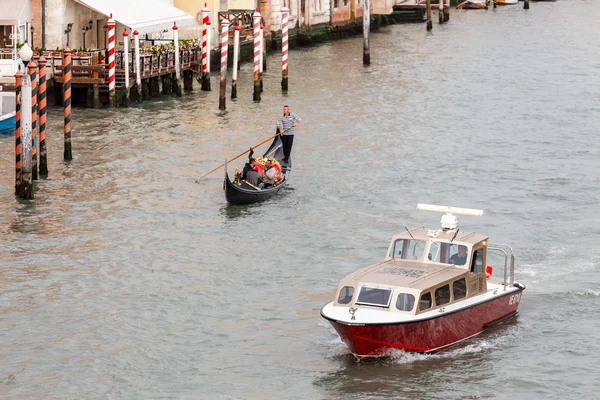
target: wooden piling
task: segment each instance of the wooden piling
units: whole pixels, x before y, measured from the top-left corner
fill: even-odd
[[[47,87],[46,78],[47,72],[46,68],[47,62],[43,55],[39,60],[39,138],[39,174],[45,177],[48,175],[47,160],[46,130],[46,117],[47,97],[46,93]]]
[[[109,97],[109,107],[115,107],[115,88],[116,90],[115,81],[115,31],[116,23],[112,16],[112,12],[107,22],[108,28],[108,75]]]
[[[363,3],[363,66],[370,66],[370,4],[370,0],[364,0]]]
[[[101,107],[100,98],[99,84],[94,82],[93,87],[93,108],[97,109]],[[92,56],[92,65],[96,66],[97,65],[99,64],[98,53],[94,53]],[[99,77],[99,73],[97,70],[93,70],[91,74],[92,78],[96,79]]]
[[[20,95],[21,107],[21,132],[20,132],[22,151],[21,179],[16,188],[16,195],[24,199],[33,199],[32,158],[32,114],[31,109],[32,103],[31,80],[29,74],[24,74],[22,78],[21,91]]]
[[[72,51],[67,47],[63,53],[63,96],[64,118],[64,160],[68,161],[72,160],[71,133],[71,102],[72,58]]]
[[[432,17],[431,12],[432,14],[431,5],[431,0],[426,0],[426,10],[427,22],[426,29],[429,30],[427,31],[432,30]]]
[[[529,9],[530,7],[529,0],[524,0],[524,9]]]
[[[38,65],[33,59],[28,63],[27,68],[31,83],[31,139],[32,141],[31,146],[32,168],[31,166],[32,178],[34,180],[38,180],[38,166],[36,142],[37,126],[37,98],[38,94],[37,85],[37,75]]]
[[[253,76],[254,84],[253,101],[261,101],[260,72],[260,24],[261,16],[258,7],[253,15],[253,35],[254,55]]]
[[[125,101],[127,106],[129,106],[130,96],[130,87],[129,64],[129,37],[126,26],[124,27],[123,36],[123,67],[125,75]]]
[[[281,84],[283,93],[288,91],[288,33],[289,11],[290,11],[286,4],[286,1],[284,1],[284,5],[281,10],[282,14],[282,80]]]
[[[237,75],[239,62],[240,42],[240,28],[238,22],[236,21],[234,32],[234,42],[233,49],[234,53],[233,57],[232,80],[231,99],[237,99]]]
[[[206,91],[210,91],[210,80],[207,69],[208,58],[208,41],[207,43],[208,35],[208,27],[210,10],[207,7],[206,2],[204,7],[201,11],[202,19],[202,35],[201,52],[202,50],[201,59],[201,90]]]
[[[23,77],[23,73],[19,70],[15,75],[15,194],[18,195],[19,193],[22,180],[22,156],[21,121],[21,92]]]
[[[443,10],[444,14],[444,22],[448,22],[450,18],[450,12],[449,14],[450,6],[450,0],[444,0],[444,6]]]
[[[438,20],[439,24],[443,24],[444,23],[443,8],[444,0],[438,0]]]

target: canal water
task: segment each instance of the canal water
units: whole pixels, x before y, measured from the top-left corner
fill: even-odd
[[[242,66],[237,102],[228,101],[228,111],[218,112],[218,92],[195,91],[180,100],[169,97],[118,111],[73,110],[74,161],[62,163],[61,110],[51,109],[49,117],[50,177],[38,183],[35,202],[14,201],[13,138],[0,140],[0,398],[227,399],[515,399],[597,398],[600,349],[600,256],[598,252],[600,200],[599,92],[600,76],[599,1],[562,1],[532,4],[528,12],[519,6],[468,12],[452,11],[451,22],[426,33],[424,24],[392,25],[372,35],[372,67],[363,69],[360,37],[293,51],[290,56],[290,94],[281,95],[278,58],[270,57],[261,104],[252,103],[250,65]],[[412,226],[438,227],[440,215],[413,210],[418,202],[484,209],[484,217],[461,217],[461,227],[489,234],[492,242],[512,244],[516,251],[516,279],[526,285],[518,318],[439,355],[415,355],[399,352],[384,362],[356,362],[318,310],[331,299],[339,278],[360,267],[382,260],[391,235]],[[284,194],[264,204],[239,207],[225,205],[221,170],[198,185],[194,179],[271,134],[283,103],[303,118],[295,140],[293,178]]]

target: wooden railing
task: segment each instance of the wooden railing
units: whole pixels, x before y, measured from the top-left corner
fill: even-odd
[[[72,53],[72,70],[73,84],[107,85],[108,79],[108,73],[107,54],[106,50],[97,50],[92,52]],[[140,68],[142,80],[175,72],[175,53],[172,51],[160,54],[144,53],[140,56]],[[47,62],[48,79],[54,79],[57,83],[62,83],[63,69],[62,63],[63,53],[46,51],[42,53]],[[180,70],[193,70],[199,72],[200,64],[199,49],[180,49]],[[124,77],[125,71],[123,50],[115,52],[116,82],[116,87],[125,86]],[[129,59],[129,69],[130,87],[135,83],[135,68],[134,53],[130,50]],[[0,58],[12,59],[12,49],[1,49]],[[37,62],[41,55],[37,54],[33,57]]]

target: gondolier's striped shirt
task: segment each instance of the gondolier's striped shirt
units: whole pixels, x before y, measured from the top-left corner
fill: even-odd
[[[289,128],[283,135],[294,135],[295,133],[295,129],[291,127],[297,122],[301,121],[300,117],[299,117],[294,113],[290,112],[289,116],[285,116],[281,114],[277,122],[277,127],[282,126],[284,131]]]

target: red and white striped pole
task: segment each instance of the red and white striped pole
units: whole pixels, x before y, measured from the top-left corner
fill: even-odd
[[[220,73],[220,84],[219,107],[220,110],[226,110],[226,81],[227,73],[228,51],[229,28],[230,22],[225,14],[221,23],[221,47],[220,54],[221,58]]]
[[[261,16],[258,7],[253,15],[253,29],[254,61],[253,69],[254,79],[254,87],[253,100],[257,101],[261,101],[260,68],[260,26]]]
[[[206,64],[207,76],[210,81],[211,64],[211,60],[212,38],[212,31],[210,19],[207,22],[207,66]]]
[[[232,100],[237,98],[237,76],[239,60],[240,40],[240,28],[238,23],[236,20],[234,35],[234,42],[233,49],[234,53],[233,58],[232,81],[232,85],[231,96]]]
[[[282,91],[287,92],[288,90],[288,28],[289,14],[290,10],[286,7],[286,3],[284,0],[284,5],[281,10],[282,14],[282,80],[281,84],[282,88]]]
[[[201,11],[202,17],[202,38],[201,49],[202,53],[201,58],[201,90],[210,91],[210,80],[207,71],[207,47],[208,49],[207,40],[207,34],[209,18],[210,11],[207,7],[206,2],[204,7]]]
[[[109,107],[115,107],[115,31],[116,23],[112,16],[112,12],[107,22],[108,30],[108,62],[109,72],[108,76],[109,96]]]

